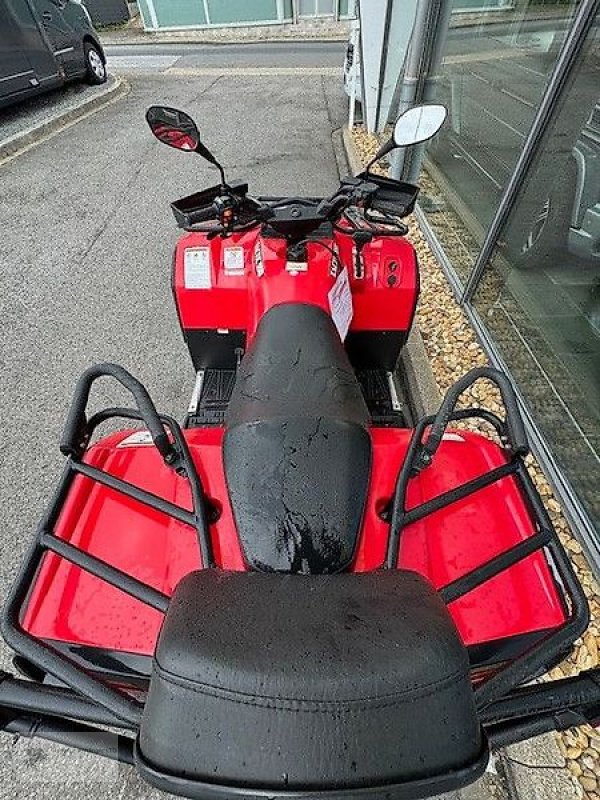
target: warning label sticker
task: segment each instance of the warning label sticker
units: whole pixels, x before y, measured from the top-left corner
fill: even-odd
[[[256,273],[258,277],[262,277],[264,275],[265,271],[260,243],[258,240],[255,247],[254,256]]]
[[[333,320],[338,330],[341,339],[344,340],[348,332],[353,316],[352,297],[347,268],[343,268],[338,275],[334,284],[328,294],[329,303]]]
[[[243,274],[244,270],[244,251],[242,247],[226,247],[223,252],[225,274]]]
[[[210,255],[208,248],[186,248],[184,255],[184,287],[188,289],[211,289]]]
[[[117,446],[118,448],[141,445],[151,445],[153,440],[149,431],[145,430],[140,430],[131,434],[121,441]]]

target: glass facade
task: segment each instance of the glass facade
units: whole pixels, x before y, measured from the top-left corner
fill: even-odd
[[[572,9],[568,4],[554,5],[554,16],[542,15],[539,6],[532,3],[521,4],[499,14],[497,2],[488,2],[485,9],[472,16],[453,12],[438,90],[438,98],[446,104],[450,112],[450,121],[430,149],[430,177],[438,187],[439,199],[449,205],[448,214],[438,214],[430,221],[434,228],[452,229],[455,236],[454,247],[463,251],[455,263],[461,277],[466,278],[485,232],[493,216],[504,187],[513,170],[543,93],[569,23]],[[448,189],[457,194],[452,203],[447,201]],[[464,9],[464,0],[457,0],[460,9]],[[442,202],[435,205],[440,212]]]
[[[277,20],[278,16],[276,0],[253,0],[249,2],[245,0],[228,0],[224,2],[220,0],[208,0],[208,13],[211,24],[219,25],[231,23],[238,23]]]
[[[166,28],[220,26],[254,24],[265,24],[291,22],[294,18],[294,14],[301,20],[317,17],[328,18],[346,18],[353,13],[353,2],[351,7],[350,0],[275,0],[139,0],[139,6],[145,29],[152,30]]]
[[[546,124],[529,170],[473,292],[468,298],[511,372],[555,458],[593,524],[600,528],[600,21],[597,17],[584,42],[580,42],[574,65],[566,73],[559,100]],[[453,13],[437,94],[450,109],[450,122],[429,149],[425,166],[423,212],[463,286],[471,274],[485,236],[520,155],[579,4],[564,2],[551,5],[519,4],[498,16],[490,9],[475,13],[466,27],[459,14]]]
[[[336,0],[298,0],[298,16],[301,18],[305,17],[326,16],[333,16],[336,8]]]

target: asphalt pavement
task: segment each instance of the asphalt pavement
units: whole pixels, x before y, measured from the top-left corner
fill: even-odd
[[[346,47],[345,42],[283,42],[232,44],[205,44],[191,43],[171,44],[107,45],[105,50],[110,68],[114,70],[136,68],[146,66],[152,69],[168,62],[171,66],[204,68],[265,67],[315,67],[320,68],[331,67],[341,71]]]

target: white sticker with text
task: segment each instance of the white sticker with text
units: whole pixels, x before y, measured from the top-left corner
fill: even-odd
[[[340,272],[328,294],[330,308],[333,320],[338,330],[341,339],[344,340],[348,332],[353,316],[353,311],[352,296],[347,269],[345,268]]]
[[[186,248],[184,255],[184,287],[187,289],[211,289],[210,255],[208,248]]]
[[[131,434],[124,439],[117,445],[119,448],[124,447],[142,445],[149,445],[153,443],[152,437],[149,431],[145,430],[140,430]]]
[[[258,277],[262,277],[264,275],[265,271],[260,243],[258,240],[255,247],[254,256],[256,273]]]
[[[244,270],[244,251],[242,247],[225,247],[223,255],[224,263],[225,274],[243,274]]]

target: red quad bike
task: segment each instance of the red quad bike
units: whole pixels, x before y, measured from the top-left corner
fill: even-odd
[[[199,153],[221,170],[221,184],[172,204],[183,235],[174,253],[173,288],[179,319],[198,376],[184,426],[158,412],[142,384],[119,366],[104,364],[87,370],[79,381],[60,447],[67,459],[64,474],[5,607],[2,632],[25,679],[0,675],[0,726],[7,732],[50,739],[133,764],[149,783],[180,796],[205,799],[418,798],[445,792],[477,780],[493,747],[600,719],[599,670],[547,684],[531,682],[560,660],[589,625],[586,600],[523,462],[529,447],[513,390],[504,374],[489,368],[474,369],[449,390],[436,415],[416,421],[397,361],[413,319],[418,292],[417,260],[401,219],[413,210],[418,188],[365,172],[343,181],[331,198],[253,198],[244,183],[229,183],[187,114],[154,106],[146,116],[155,135],[170,146]],[[446,114],[442,106],[413,107],[397,121],[393,137],[375,156],[434,136]],[[109,375],[129,390],[136,403],[86,415],[86,404],[95,379]],[[495,382],[504,399],[504,418],[480,408],[457,409],[458,397],[478,378]],[[138,427],[92,439],[97,427],[117,417]],[[450,425],[470,418],[488,423],[491,438]]]

